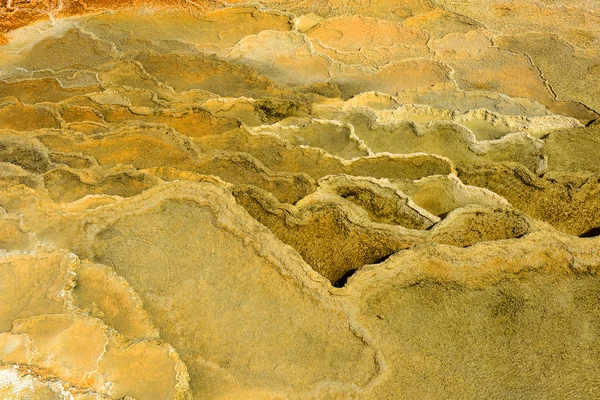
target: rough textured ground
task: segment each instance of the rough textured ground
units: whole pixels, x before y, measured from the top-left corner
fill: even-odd
[[[0,0],[0,399],[340,399],[600,399],[600,58],[600,7],[596,1],[538,0],[263,1],[250,4],[237,1]]]

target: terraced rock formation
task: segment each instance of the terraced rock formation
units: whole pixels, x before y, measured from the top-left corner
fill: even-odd
[[[600,398],[600,59],[600,8],[596,1],[450,1],[442,0],[358,1],[193,1],[0,0],[0,399],[591,399]]]

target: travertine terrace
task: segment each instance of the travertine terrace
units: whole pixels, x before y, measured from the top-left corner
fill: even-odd
[[[594,0],[372,0],[240,1],[0,0],[0,399],[104,399],[360,399],[600,399],[600,25],[600,3]]]

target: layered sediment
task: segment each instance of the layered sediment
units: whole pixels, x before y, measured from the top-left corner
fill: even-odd
[[[0,1],[0,397],[8,399],[514,399],[600,398],[600,124],[600,8],[592,1],[396,1],[212,2]]]

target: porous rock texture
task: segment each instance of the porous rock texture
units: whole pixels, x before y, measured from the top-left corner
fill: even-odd
[[[231,0],[0,0],[0,399],[340,399],[600,399],[600,7],[596,0],[396,0],[262,1],[247,3]]]

